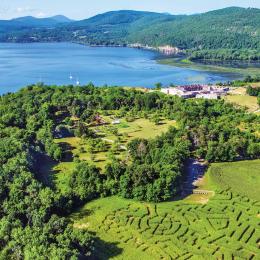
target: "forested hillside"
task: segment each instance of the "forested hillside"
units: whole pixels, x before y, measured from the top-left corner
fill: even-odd
[[[242,8],[232,7],[200,14],[190,15],[175,15],[133,11],[116,11],[98,15],[94,17],[84,20],[75,22],[68,22],[62,26],[60,24],[57,26],[53,25],[49,28],[37,29],[35,25],[28,27],[24,24],[17,25],[17,21],[1,21],[0,40],[6,42],[57,41],[71,41],[95,45],[125,45],[131,43],[138,43],[155,47],[165,45],[170,45],[181,49],[187,51],[191,59],[245,59],[258,60],[260,56],[260,10],[251,8],[246,9]],[[217,53],[221,50],[221,55]]]
[[[7,94],[0,97],[0,244],[0,259],[7,259],[37,259],[41,257],[47,259],[67,259],[88,256],[92,251],[92,235],[81,229],[74,229],[69,221],[63,217],[74,211],[76,207],[95,198],[113,195],[144,201],[158,202],[172,199],[180,192],[184,174],[183,167],[186,160],[191,157],[205,159],[211,162],[229,161],[258,158],[260,154],[260,141],[253,126],[259,124],[259,117],[237,109],[223,101],[193,100],[184,100],[177,97],[167,96],[159,92],[146,93],[132,89],[114,88],[95,88],[92,84],[82,87],[65,87],[31,86],[13,94]],[[96,124],[105,124],[102,119],[111,114],[119,118],[126,118],[129,123],[141,117],[151,121],[156,125],[161,124],[161,118],[177,121],[177,126],[169,128],[167,132],[153,139],[134,138],[123,146],[120,142],[124,136],[111,126],[107,130],[112,132],[117,138],[113,146],[100,138],[100,128],[95,128]],[[63,141],[63,137],[77,138],[84,144],[91,144],[91,164],[78,156],[68,156],[68,145]],[[67,180],[61,190],[55,181],[55,172],[50,173],[45,169],[38,170],[46,165],[46,160],[57,164],[73,162],[71,175],[65,170]],[[97,167],[95,163],[95,153],[106,151],[111,148],[104,169]],[[120,157],[116,157],[123,149],[127,150]],[[51,178],[47,183],[43,180],[47,179],[49,173]],[[84,153],[84,146],[79,150]],[[241,124],[247,127],[242,129]]]

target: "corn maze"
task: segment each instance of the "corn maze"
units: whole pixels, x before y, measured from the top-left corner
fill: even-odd
[[[233,193],[228,190],[223,191],[217,191],[215,195],[208,204],[202,205],[192,205],[183,203],[166,206],[146,204],[141,206],[137,206],[130,204],[128,206],[112,212],[106,215],[98,229],[114,236],[121,242],[126,243],[134,249],[142,250],[152,259],[260,259],[260,202],[251,200],[238,194]]]

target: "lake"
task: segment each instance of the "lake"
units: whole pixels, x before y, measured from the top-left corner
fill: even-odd
[[[213,83],[221,81],[233,80],[239,75],[201,71],[185,68],[181,68],[158,64],[155,59],[158,53],[144,50],[126,48],[98,47],[91,47],[69,43],[34,43],[28,44],[0,43],[0,94],[15,91],[22,87],[39,82],[56,85],[71,84],[75,85],[78,80],[82,85],[91,82],[97,85],[101,85],[134,86],[153,87],[155,83],[160,82],[166,85],[171,83],[178,84],[207,83]]]

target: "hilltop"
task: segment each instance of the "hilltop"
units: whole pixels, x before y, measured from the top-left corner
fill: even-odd
[[[97,15],[93,17],[79,21],[72,21],[67,18],[59,19],[54,17],[39,19],[31,17],[14,19],[10,21],[0,21],[0,42],[31,42],[70,41],[93,45],[124,45],[136,43],[143,45],[148,45],[154,47],[169,45],[183,50],[189,55],[191,59],[199,59],[203,58],[210,59],[243,59],[258,60],[260,57],[260,9],[252,8],[231,7],[200,14],[188,15],[174,15],[163,13],[159,13],[127,10],[113,11]]]

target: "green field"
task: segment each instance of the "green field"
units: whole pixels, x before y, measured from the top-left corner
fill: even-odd
[[[54,180],[55,185],[60,191],[65,192],[67,191],[69,177],[75,168],[76,164],[72,159],[76,156],[82,161],[86,161],[92,164],[94,164],[101,169],[104,170],[106,164],[110,162],[109,151],[114,142],[118,142],[119,150],[115,153],[115,157],[122,159],[127,158],[126,144],[135,138],[147,138],[145,139],[153,138],[167,131],[170,126],[176,126],[176,122],[173,120],[168,120],[162,119],[159,125],[157,125],[149,120],[150,119],[139,118],[131,122],[127,122],[124,118],[120,119],[120,124],[111,126],[112,119],[108,116],[102,116],[108,124],[100,126],[92,126],[91,129],[96,132],[97,136],[101,138],[106,143],[107,147],[104,151],[95,151],[92,155],[88,150],[89,145],[86,140],[76,137],[72,137],[56,139],[55,142],[62,146],[66,146],[66,153],[70,153],[70,157],[58,163],[51,160],[45,160],[40,169],[41,174],[40,179],[47,184],[50,179]],[[109,129],[112,127],[114,128],[119,132],[117,134],[113,134]]]
[[[213,189],[215,194],[207,204],[196,203],[189,198],[183,200],[156,204],[144,203],[113,197],[98,199],[87,204],[72,216],[75,228],[86,228],[96,233],[103,242],[97,241],[96,246],[96,254],[101,260],[110,258],[117,259],[259,259],[260,226],[260,198],[258,193],[260,181],[260,160],[229,163],[213,164],[208,170],[200,188]]]
[[[239,106],[244,107],[250,112],[254,112],[259,110],[259,106],[257,101],[257,97],[250,96],[246,95],[229,95],[225,97],[225,99],[226,101]]]
[[[253,199],[260,201],[260,160],[255,160],[253,161],[246,161],[227,163],[216,163],[211,165],[208,172],[210,182],[218,188],[223,188],[232,190]]]
[[[156,125],[148,119],[140,118],[132,122],[126,122],[125,118],[120,121],[120,124],[116,125],[117,128],[119,132],[119,134],[128,136],[123,141],[128,142],[135,138],[146,138],[144,139],[154,138],[158,136],[167,131],[170,126],[176,126],[176,121],[172,120],[162,120],[160,124]],[[108,135],[107,138],[115,139],[115,136]]]

